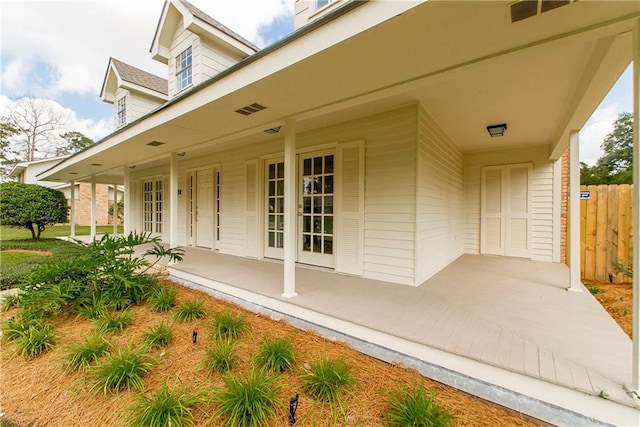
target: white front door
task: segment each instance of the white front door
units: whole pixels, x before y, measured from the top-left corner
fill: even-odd
[[[214,249],[214,232],[215,224],[214,207],[216,203],[216,199],[214,190],[216,186],[213,169],[195,171],[196,189],[195,199],[196,201],[196,212],[195,219],[196,225],[195,242],[195,246]]]
[[[264,256],[268,258],[283,259],[284,257],[284,161],[282,158],[267,160],[265,166],[265,199],[266,203],[265,212],[265,228],[266,234],[264,242]]]
[[[300,155],[298,160],[299,172],[298,249],[298,262],[308,264],[333,268],[335,263],[334,258],[335,249],[334,242],[334,203],[335,153],[331,150],[329,151],[319,152]]]
[[[532,164],[521,164],[494,166],[490,166],[482,168],[481,199],[481,254],[487,254],[530,258],[531,246],[531,208],[531,184]]]

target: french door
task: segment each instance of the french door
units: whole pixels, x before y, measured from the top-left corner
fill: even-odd
[[[194,246],[212,249],[218,249],[220,229],[219,213],[220,209],[220,173],[215,169],[203,169],[192,172],[189,178],[190,186],[189,199],[190,223],[190,240]]]
[[[155,235],[162,235],[163,206],[163,180],[161,179],[143,180],[143,231]]]
[[[308,264],[332,268],[334,267],[334,211],[335,155],[333,151],[300,154],[298,161],[299,171],[299,185],[298,192],[299,196],[298,217],[298,262]]]
[[[265,239],[264,256],[268,258],[284,259],[284,161],[282,158],[268,160],[265,164],[265,192],[266,208],[265,228],[266,234]]]

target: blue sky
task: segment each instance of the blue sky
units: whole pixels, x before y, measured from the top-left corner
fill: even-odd
[[[16,1],[0,0],[0,110],[10,104],[12,99],[22,96],[43,97],[54,101],[71,114],[74,128],[96,140],[110,133],[112,126],[112,106],[101,102],[99,95],[109,56],[114,57],[144,70],[160,75],[167,73],[164,66],[150,59],[149,49],[164,0],[28,0]],[[260,47],[269,45],[293,31],[293,0],[189,0],[194,4]],[[601,154],[600,143],[612,129],[612,125],[619,113],[632,110],[631,66],[629,67],[581,131],[581,160],[593,164]]]

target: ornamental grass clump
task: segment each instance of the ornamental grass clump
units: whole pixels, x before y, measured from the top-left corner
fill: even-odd
[[[165,381],[159,390],[158,390],[149,397],[142,395],[137,398],[137,403],[129,409],[130,415],[128,419],[129,425],[133,427],[164,427],[168,426],[177,427],[187,427],[194,426],[194,409],[207,402],[203,395],[189,394],[179,389],[170,390]]]
[[[272,372],[283,372],[288,369],[292,368],[296,361],[296,356],[291,338],[277,337],[265,337],[261,346],[255,358],[256,365],[261,369]]]
[[[135,348],[131,341],[125,349],[118,349],[103,362],[93,367],[90,373],[93,381],[93,385],[90,389],[101,391],[105,394],[109,392],[117,392],[122,390],[141,389],[143,386],[143,377],[152,369],[155,364],[155,359],[148,355],[145,348]]]
[[[224,379],[227,389],[221,389],[214,393],[213,398],[217,407],[213,418],[224,426],[232,426],[253,427],[273,425],[275,415],[284,407],[283,403],[278,399],[279,387],[275,383],[275,377],[271,377],[260,371],[253,371],[249,376],[239,376],[227,375]]]
[[[238,362],[238,358],[235,351],[235,344],[230,339],[218,339],[209,347],[207,349],[205,358],[202,363],[204,367],[209,370],[223,374],[232,369]]]
[[[36,357],[52,349],[57,339],[50,324],[36,323],[30,325],[15,339],[16,347],[16,353],[22,355],[25,359]]]
[[[26,316],[23,313],[19,316],[10,318],[2,323],[2,335],[4,339],[11,341],[18,339],[26,333],[30,326],[34,326],[41,327],[43,323],[42,319]]]
[[[173,326],[169,325],[162,321],[162,322],[151,327],[148,331],[143,334],[143,340],[146,345],[151,348],[158,347],[164,347],[170,344],[172,340],[173,334]]]
[[[111,348],[110,342],[100,333],[94,333],[84,337],[83,342],[72,344],[67,347],[67,351],[66,360],[68,368],[75,370],[84,370],[89,367],[91,363],[108,354]]]
[[[132,317],[130,313],[126,311],[119,312],[107,312],[103,313],[101,317],[96,320],[96,327],[98,331],[105,333],[118,332],[123,330],[132,323]]]
[[[175,306],[176,296],[177,298],[177,292],[175,288],[165,285],[159,285],[154,287],[148,300],[148,303],[151,310],[155,312],[164,312],[170,309]]]
[[[213,331],[214,338],[221,339],[228,339],[238,337],[249,330],[246,324],[246,318],[242,315],[236,315],[230,310],[226,310],[221,313],[215,313],[213,322],[214,332]]]
[[[341,390],[346,386],[353,384],[356,381],[351,372],[350,366],[341,358],[330,359],[325,358],[311,364],[308,371],[302,375],[302,385],[304,390],[311,396],[322,401],[332,401],[337,399]]]
[[[14,307],[19,307],[21,303],[21,295],[18,293],[14,294],[9,294],[5,295],[2,297],[2,301],[0,306],[2,311],[6,311]]]
[[[388,394],[387,409],[383,419],[386,424],[391,426],[406,427],[420,426],[437,427],[447,427],[452,426],[454,417],[452,413],[435,402],[435,392],[428,394],[424,388],[415,385],[411,388],[407,386],[400,386]]]
[[[206,315],[206,311],[204,308],[204,302],[196,298],[191,300],[181,303],[174,312],[174,317],[178,320],[183,322],[192,321],[203,317]]]

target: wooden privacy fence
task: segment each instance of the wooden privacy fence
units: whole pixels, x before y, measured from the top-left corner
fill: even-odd
[[[632,185],[625,184],[621,185],[599,185],[581,186],[581,192],[588,191],[590,194],[588,199],[580,199],[581,219],[581,279],[610,281],[610,273],[616,282],[628,281],[632,279],[617,272],[616,264],[629,265],[632,258],[633,214]]]

